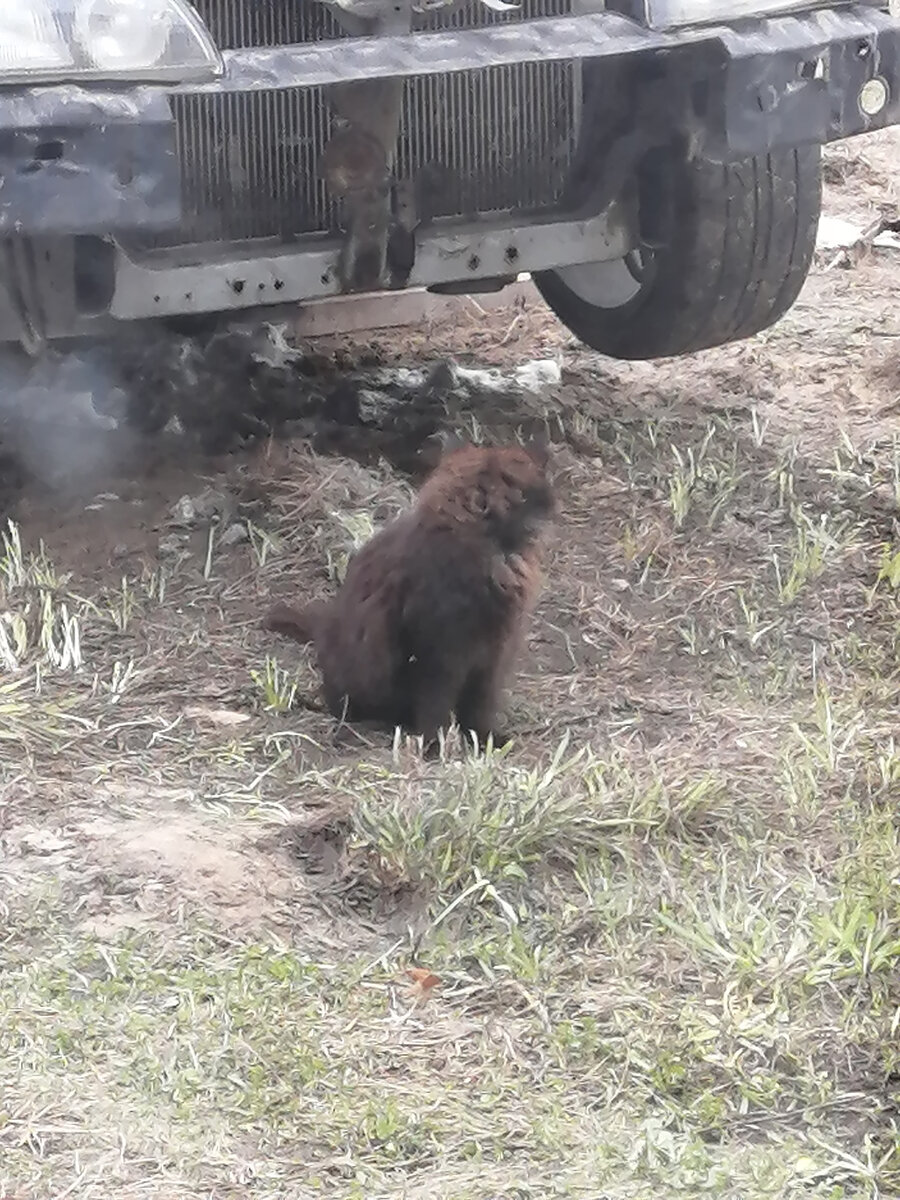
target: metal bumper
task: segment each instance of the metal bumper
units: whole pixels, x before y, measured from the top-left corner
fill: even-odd
[[[704,151],[712,157],[740,157],[780,146],[824,143],[900,122],[900,20],[874,7],[859,6],[741,22],[739,28],[712,26],[669,33],[648,30],[628,18],[610,12],[512,23],[489,27],[228,51],[225,77],[213,83],[178,89],[183,94],[250,92],[270,89],[321,87],[356,79],[422,76],[485,69],[521,62],[584,61],[704,47],[718,68],[706,112]],[[885,85],[886,101],[875,111],[865,111],[860,99],[864,86],[874,79]]]
[[[351,80],[436,75],[538,61],[582,61],[703,48],[711,77],[693,130],[695,143],[711,158],[736,158],[782,146],[827,142],[900,122],[900,21],[873,7],[852,7],[741,23],[740,30],[720,26],[666,33],[647,30],[621,15],[606,13],[526,21],[489,27],[228,51],[223,79],[169,90],[179,95],[249,93],[272,89],[315,88]],[[181,215],[180,179],[169,93],[147,88],[101,93],[69,85],[0,93],[0,236],[156,231],[177,226]],[[881,102],[875,107],[864,98],[872,94],[872,80]]]
[[[115,290],[110,303],[110,315],[123,321],[191,313],[222,312],[309,302],[338,296],[347,290],[340,280],[341,244],[336,238],[322,238],[296,246],[260,248],[249,254],[242,246],[216,246],[214,258],[185,262],[182,255],[161,251],[133,258],[120,246],[116,249]],[[534,221],[518,229],[505,222],[440,222],[418,234],[414,266],[403,286],[413,288],[466,281],[474,287],[481,279],[513,279],[516,274],[621,258],[633,245],[627,222],[613,205],[608,213],[586,219]]]
[[[0,93],[0,235],[50,236],[93,233],[105,234],[127,229],[161,230],[178,223],[181,215],[180,172],[175,143],[175,128],[167,95],[155,89],[133,89],[126,92],[100,92],[72,86],[61,86]]]

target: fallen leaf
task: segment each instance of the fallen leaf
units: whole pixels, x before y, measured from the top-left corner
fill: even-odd
[[[407,993],[417,1004],[423,1004],[430,999],[435,988],[442,982],[440,977],[433,973],[427,968],[412,967],[406,969],[407,976],[413,981]]]

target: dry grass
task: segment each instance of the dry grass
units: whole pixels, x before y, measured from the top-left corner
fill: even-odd
[[[715,408],[695,393],[696,363],[615,370],[577,354],[552,418],[563,516],[548,559],[549,582],[511,705],[514,745],[475,759],[450,738],[439,762],[424,762],[414,744],[338,729],[315,706],[316,676],[307,654],[260,633],[258,615],[272,599],[327,592],[361,538],[405,503],[410,488],[393,473],[278,445],[230,464],[212,479],[228,515],[174,525],[167,515],[189,478],[138,483],[146,508],[111,501],[98,511],[32,509],[5,532],[0,559],[0,1195],[22,1197],[309,1197],[485,1200],[557,1197],[884,1198],[900,1194],[898,1137],[900,901],[898,690],[900,444],[833,418],[828,389],[855,386],[871,366],[846,353],[843,374],[822,385],[817,435],[766,400],[764,383],[791,358],[792,318],[763,340],[702,359],[704,378],[735,402]],[[447,419],[488,439],[509,437],[540,405],[469,396]],[[410,965],[436,972],[439,986],[409,991]],[[515,352],[529,315],[508,336]]]

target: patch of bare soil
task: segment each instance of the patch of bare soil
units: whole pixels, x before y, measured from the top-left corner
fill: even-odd
[[[263,856],[225,824],[204,820],[187,808],[192,798],[190,793],[172,797],[167,789],[147,785],[136,790],[122,786],[99,787],[92,806],[67,813],[64,825],[18,821],[4,835],[5,870],[24,879],[26,866],[36,880],[43,873],[80,891],[78,910],[84,929],[102,938],[118,930],[172,920],[186,904],[228,928],[260,928],[285,922],[286,902],[299,890],[299,879],[286,854]]]

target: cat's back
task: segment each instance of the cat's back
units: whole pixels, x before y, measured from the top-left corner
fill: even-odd
[[[350,559],[343,582],[336,595],[332,608],[333,616],[338,620],[351,609],[373,609],[380,605],[384,607],[390,606],[403,586],[412,549],[411,544],[414,522],[414,509],[401,514],[373,535]]]

